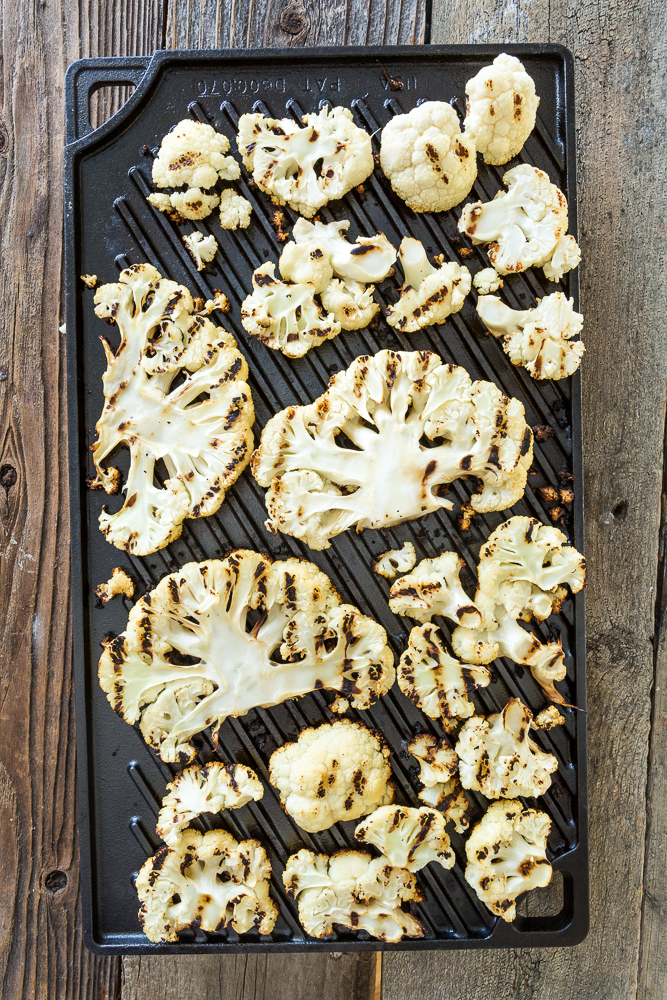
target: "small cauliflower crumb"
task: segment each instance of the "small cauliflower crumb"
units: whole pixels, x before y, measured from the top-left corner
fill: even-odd
[[[540,730],[548,730],[565,724],[565,719],[561,714],[556,705],[552,704],[543,709],[533,720],[533,728]]]
[[[378,557],[373,564],[375,572],[389,579],[394,577],[400,573],[407,573],[414,567],[416,560],[416,552],[413,544],[408,541],[398,550],[393,549],[389,550]]]
[[[214,298],[208,300],[196,310],[196,315],[203,316],[210,315],[214,310],[219,310],[226,313],[230,311],[231,305],[229,299],[222,291],[214,288]]]
[[[150,194],[147,198],[148,202],[160,212],[169,213],[173,211],[170,196],[167,194],[158,192]]]
[[[484,67],[466,84],[467,114],[464,124],[465,131],[470,134],[478,152],[482,153],[487,164],[503,165],[518,154],[535,126],[536,114],[540,99],[536,95],[534,82],[518,58],[503,53],[494,60],[493,65]]]
[[[95,595],[104,606],[115,596],[121,594],[131,599],[134,594],[134,585],[132,580],[121,567],[116,567],[112,569],[111,578],[105,583],[103,583],[95,589]]]
[[[504,286],[504,282],[494,268],[485,268],[473,276],[473,284],[480,295],[486,295],[491,294],[500,289]]]
[[[231,188],[227,188],[221,193],[219,210],[221,227],[227,230],[242,229],[247,228],[251,221],[252,207],[249,201],[237,193]]]
[[[82,274],[80,277],[85,286],[90,289],[94,289],[97,285],[98,279],[97,275]]]
[[[206,237],[198,230],[190,234],[182,237],[185,244],[196,264],[198,272],[203,270],[206,264],[214,259],[218,246],[216,239],[212,234]]]

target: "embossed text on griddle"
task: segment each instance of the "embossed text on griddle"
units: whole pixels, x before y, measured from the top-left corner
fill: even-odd
[[[281,94],[285,92],[285,77],[264,78],[218,78],[210,80],[204,79],[197,80],[196,89],[197,97],[212,96],[229,96],[233,94],[244,94],[249,93],[253,94],[277,92]]]

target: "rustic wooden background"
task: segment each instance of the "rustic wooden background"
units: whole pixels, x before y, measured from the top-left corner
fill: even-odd
[[[346,956],[95,959],[84,950],[78,930],[78,887],[73,700],[69,636],[67,488],[61,288],[63,81],[66,65],[82,56],[151,53],[155,48],[264,45],[420,43],[427,30],[426,0],[106,0],[9,0],[1,5],[0,208],[1,225],[0,368],[0,994],[4,1000],[260,1000],[506,1000],[656,1000],[667,997],[667,644],[665,625],[663,470],[667,346],[666,215],[667,4],[653,0],[431,0],[431,38],[433,42],[550,41],[568,45],[576,59],[581,270],[587,356],[584,366],[587,503],[592,922],[588,940],[573,950],[404,954]],[[95,114],[102,120],[123,95],[101,94]]]

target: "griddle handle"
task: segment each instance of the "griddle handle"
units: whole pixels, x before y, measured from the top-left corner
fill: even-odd
[[[150,61],[150,57],[134,56],[104,60],[95,60],[96,66],[86,65],[87,60],[82,60],[74,68],[74,72],[68,75],[66,100],[71,106],[72,113],[67,115],[67,145],[87,135],[93,131],[89,116],[90,98],[95,92],[103,87],[129,85],[137,87],[145,73]]]

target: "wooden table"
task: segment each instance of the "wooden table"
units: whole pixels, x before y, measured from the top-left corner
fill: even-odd
[[[432,42],[549,41],[568,45],[576,59],[581,270],[587,356],[584,363],[588,586],[592,927],[587,942],[574,949],[410,954],[344,955],[97,959],[87,954],[79,936],[73,695],[71,671],[64,365],[61,280],[62,216],[63,76],[67,65],[77,57],[151,53],[155,48],[422,42],[429,28],[426,0],[199,0],[110,0],[77,6],[72,0],[5,0],[2,16],[2,108],[0,112],[0,212],[2,220],[0,347],[0,995],[6,1000],[23,998],[121,1000],[284,1000],[409,1000],[503,1000],[510,997],[549,1000],[656,1000],[667,996],[667,670],[665,617],[663,464],[667,346],[667,223],[665,197],[667,77],[667,4],[658,0],[431,0]],[[114,93],[100,98],[98,114],[106,115],[119,99]]]

